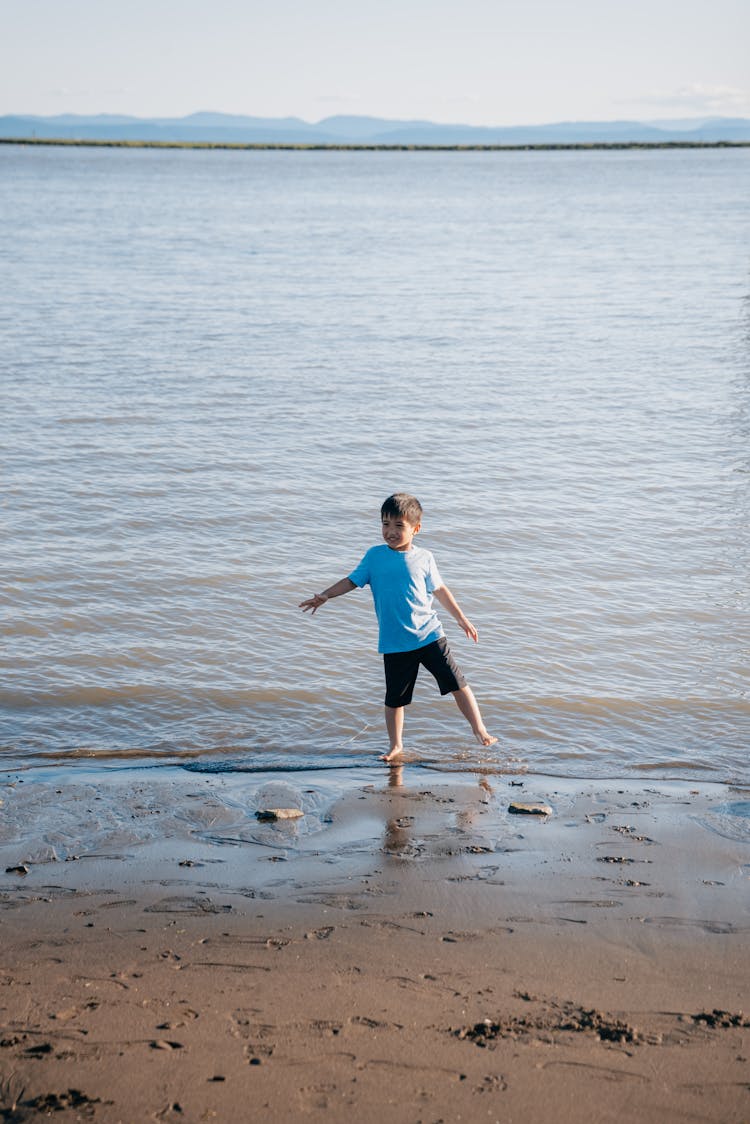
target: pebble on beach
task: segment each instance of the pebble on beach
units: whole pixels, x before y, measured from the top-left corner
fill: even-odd
[[[256,811],[256,817],[261,821],[274,821],[284,819],[294,819],[302,817],[304,814],[300,809],[294,808],[271,808]]]
[[[553,812],[552,808],[548,805],[540,803],[510,802],[508,809],[509,813],[542,816],[551,816]]]

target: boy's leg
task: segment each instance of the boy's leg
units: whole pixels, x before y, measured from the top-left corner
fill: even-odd
[[[381,755],[384,761],[389,762],[402,754],[403,746],[404,707],[392,707],[385,705],[385,720],[390,746],[388,754]]]
[[[420,650],[421,661],[434,676],[443,695],[452,693],[461,712],[466,718],[480,744],[486,746],[494,744],[498,739],[488,733],[484,724],[475,698],[461,670],[456,663],[446,641],[444,637]]]
[[[382,755],[382,760],[390,762],[399,756],[404,748],[402,740],[404,721],[404,707],[410,704],[419,668],[419,659],[418,652],[387,653],[383,656],[386,684],[385,707],[385,720],[390,746],[388,753]]]
[[[498,739],[487,733],[487,728],[482,720],[477,701],[450,649],[444,636],[418,651],[427,671],[431,671],[437,682],[441,695],[452,695],[455,700],[461,713],[467,720],[480,745],[494,745]]]
[[[459,709],[469,723],[479,743],[484,746],[488,746],[497,742],[497,738],[489,734],[484,725],[478,705],[470,687],[466,685],[452,693]]]

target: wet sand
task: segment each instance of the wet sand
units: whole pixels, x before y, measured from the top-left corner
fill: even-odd
[[[747,1121],[750,1117],[750,838],[747,789],[672,782],[578,782],[553,778],[434,773],[407,764],[401,769],[367,769],[342,791],[325,772],[275,777],[233,773],[220,776],[160,770],[62,782],[58,776],[6,776],[0,786],[3,816],[0,837],[0,1119],[26,1121],[48,1114],[61,1121],[235,1120],[510,1121],[541,1114],[559,1121]],[[295,820],[261,823],[254,813],[268,806],[298,807],[306,814]],[[550,817],[512,815],[511,801],[542,802],[553,809]]]

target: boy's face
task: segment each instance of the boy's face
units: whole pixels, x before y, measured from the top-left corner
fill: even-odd
[[[391,549],[398,551],[406,551],[410,549],[413,538],[420,530],[421,524],[412,525],[404,516],[386,515],[382,517],[382,531],[384,540]]]

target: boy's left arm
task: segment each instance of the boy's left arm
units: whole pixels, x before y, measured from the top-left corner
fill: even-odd
[[[444,585],[433,591],[433,595],[445,609],[449,611],[459,625],[469,638],[476,642],[478,641],[478,634],[477,630],[471,622],[466,618],[452,594],[447,586]]]

